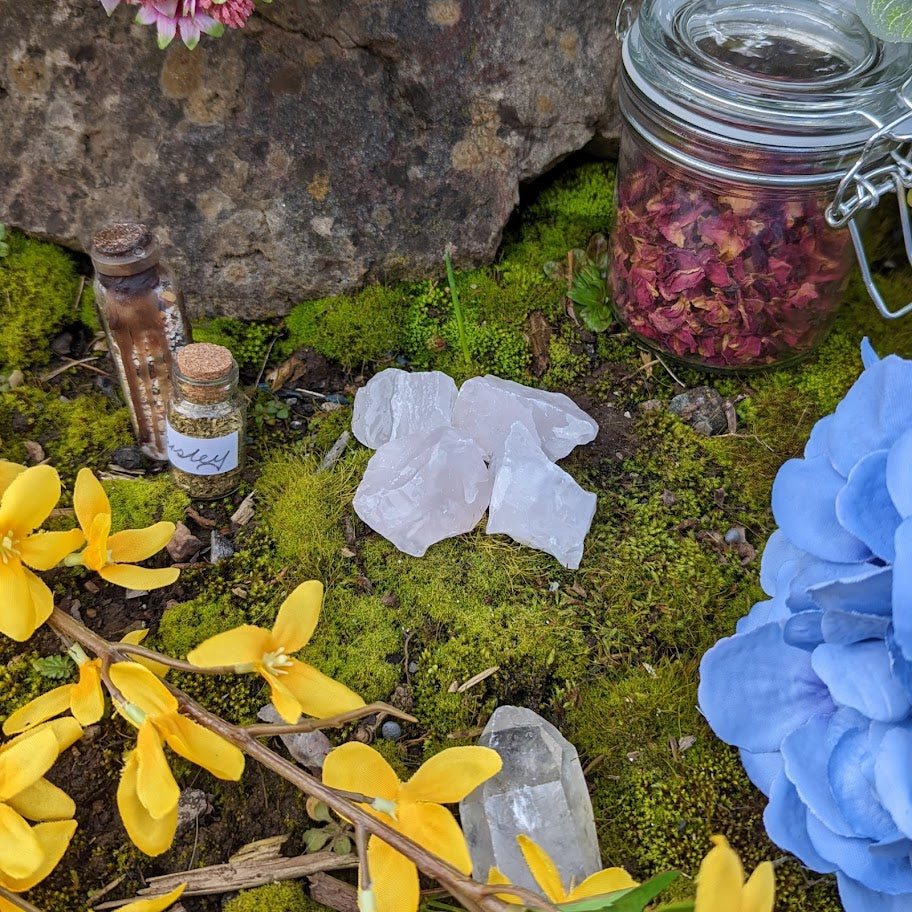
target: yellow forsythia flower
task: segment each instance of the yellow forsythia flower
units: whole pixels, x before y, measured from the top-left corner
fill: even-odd
[[[732,849],[724,836],[717,835],[712,837],[713,847],[702,860],[696,880],[696,891],[695,912],[772,912],[775,890],[773,869],[770,862],[764,862],[758,865],[745,884],[742,863],[736,852]]]
[[[161,550],[173,536],[175,525],[170,522],[160,522],[142,529],[126,530],[111,534],[111,506],[102,486],[88,467],[78,472],[74,493],[74,509],[88,544],[81,554],[72,556],[67,562],[72,565],[81,564],[94,571],[107,581],[125,588],[148,590],[172,584],[180,573],[177,568],[152,569],[134,566],[135,562],[144,560]]]
[[[201,667],[233,666],[238,673],[256,672],[270,684],[272,703],[286,722],[294,724],[302,714],[323,718],[363,707],[365,702],[354,692],[305,663],[290,657],[308,643],[316,626],[323,599],[323,585],[317,581],[308,581],[297,587],[281,605],[272,630],[250,625],[244,625],[211,637],[189,652],[186,660]]]
[[[637,886],[637,882],[622,868],[614,867],[602,870],[588,877],[577,886],[565,889],[561,881],[559,871],[551,858],[545,851],[526,835],[516,837],[524,858],[534,879],[545,895],[552,903],[559,904],[607,894]],[[488,881],[491,884],[507,884],[511,882],[496,868],[491,868]],[[517,897],[506,894],[498,894],[498,898],[511,903],[522,904]]]
[[[384,822],[448,862],[463,873],[470,874],[472,866],[464,836],[454,817],[442,804],[458,802],[483,782],[498,772],[502,764],[498,752],[484,747],[457,747],[444,750],[427,760],[406,783],[402,783],[386,761],[377,751],[360,742],[348,742],[332,751],[324,761],[323,782],[330,787],[366,795],[376,800],[368,807]],[[416,912],[419,901],[419,881],[415,864],[375,835],[368,840],[367,857],[374,903],[377,912]]]
[[[76,529],[65,532],[34,532],[47,519],[60,497],[60,482],[56,470],[46,464],[28,468],[8,462],[0,462],[0,591],[3,595],[0,611],[0,632],[17,641],[26,641],[53,611],[53,595],[44,582],[28,569],[49,570],[84,542],[82,531]]]
[[[114,663],[110,669],[111,681],[123,697],[124,703],[115,702],[119,712],[139,729],[136,748],[128,753],[117,792],[118,807],[129,837],[140,850],[153,857],[167,850],[173,841],[177,822],[177,807],[180,791],[164,755],[163,742],[181,756],[202,767],[221,779],[238,781],[244,768],[244,756],[239,749],[221,737],[180,714],[178,700],[151,671],[136,662]]]
[[[180,885],[169,893],[159,896],[151,898],[137,900],[120,907],[118,912],[163,912],[176,902],[186,888],[187,883]]]

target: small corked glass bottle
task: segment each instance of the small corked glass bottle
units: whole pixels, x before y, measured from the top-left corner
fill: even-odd
[[[178,350],[172,370],[172,392],[167,414],[167,451],[176,485],[195,499],[217,499],[237,489],[244,463],[245,429],[246,422],[244,397],[238,388],[238,367],[230,351],[222,346],[206,343],[193,343]]]
[[[96,303],[140,448],[155,460],[167,459],[165,418],[170,391],[173,352],[192,341],[191,328],[184,309],[181,295],[169,271],[160,261],[159,248],[149,229],[143,224],[125,223],[110,226],[94,235],[91,252],[95,273],[94,289]]]

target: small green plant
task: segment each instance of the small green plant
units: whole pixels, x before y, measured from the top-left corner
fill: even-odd
[[[351,828],[342,822],[334,820],[327,805],[311,796],[306,803],[307,815],[313,820],[322,825],[307,830],[303,836],[306,852],[311,853],[326,850],[338,855],[346,855],[352,852],[353,845]]]
[[[553,261],[545,264],[544,270],[549,277],[567,282],[566,298],[576,305],[575,312],[591,331],[603,331],[611,325],[613,318],[609,303],[608,274],[609,257],[607,240],[603,234],[594,234],[585,249],[576,248],[569,251],[565,261]]]
[[[10,251],[9,245],[6,241],[6,228],[4,224],[0,223],[0,258],[7,257]]]
[[[273,428],[278,422],[287,420],[290,416],[290,406],[278,398],[272,397],[267,398],[259,397],[254,403],[250,413],[251,417],[258,427],[268,426]]]
[[[470,364],[471,360],[466,333],[464,317],[457,291],[455,277],[449,252],[445,252],[445,261],[447,277],[454,312],[458,329],[460,343],[464,359],[466,365]]]
[[[66,654],[60,654],[34,659],[32,662],[32,666],[35,672],[43,677],[54,680],[61,680],[69,678],[75,669],[73,661]]]

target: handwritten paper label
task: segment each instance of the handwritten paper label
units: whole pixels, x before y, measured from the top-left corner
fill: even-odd
[[[177,431],[167,422],[167,440],[168,458],[172,465],[185,472],[196,475],[211,475],[222,474],[238,467],[239,433],[235,432],[224,436],[206,439],[191,437]]]

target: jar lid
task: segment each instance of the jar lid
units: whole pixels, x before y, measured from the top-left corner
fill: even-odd
[[[136,274],[152,267],[159,262],[160,254],[158,245],[147,226],[140,223],[118,223],[105,228],[94,235],[90,252],[94,267],[99,274],[110,276],[126,276]]]
[[[176,367],[184,379],[203,383],[224,380],[233,370],[235,363],[230,350],[225,347],[210,343],[192,343],[177,350],[176,358]]]
[[[912,44],[888,44],[870,35],[857,13],[854,0],[796,0],[746,3],[735,0],[643,0],[638,18],[624,39],[623,58],[626,74],[641,99],[669,123],[677,121],[707,134],[745,144],[792,149],[858,151],[875,130],[912,107]]]

